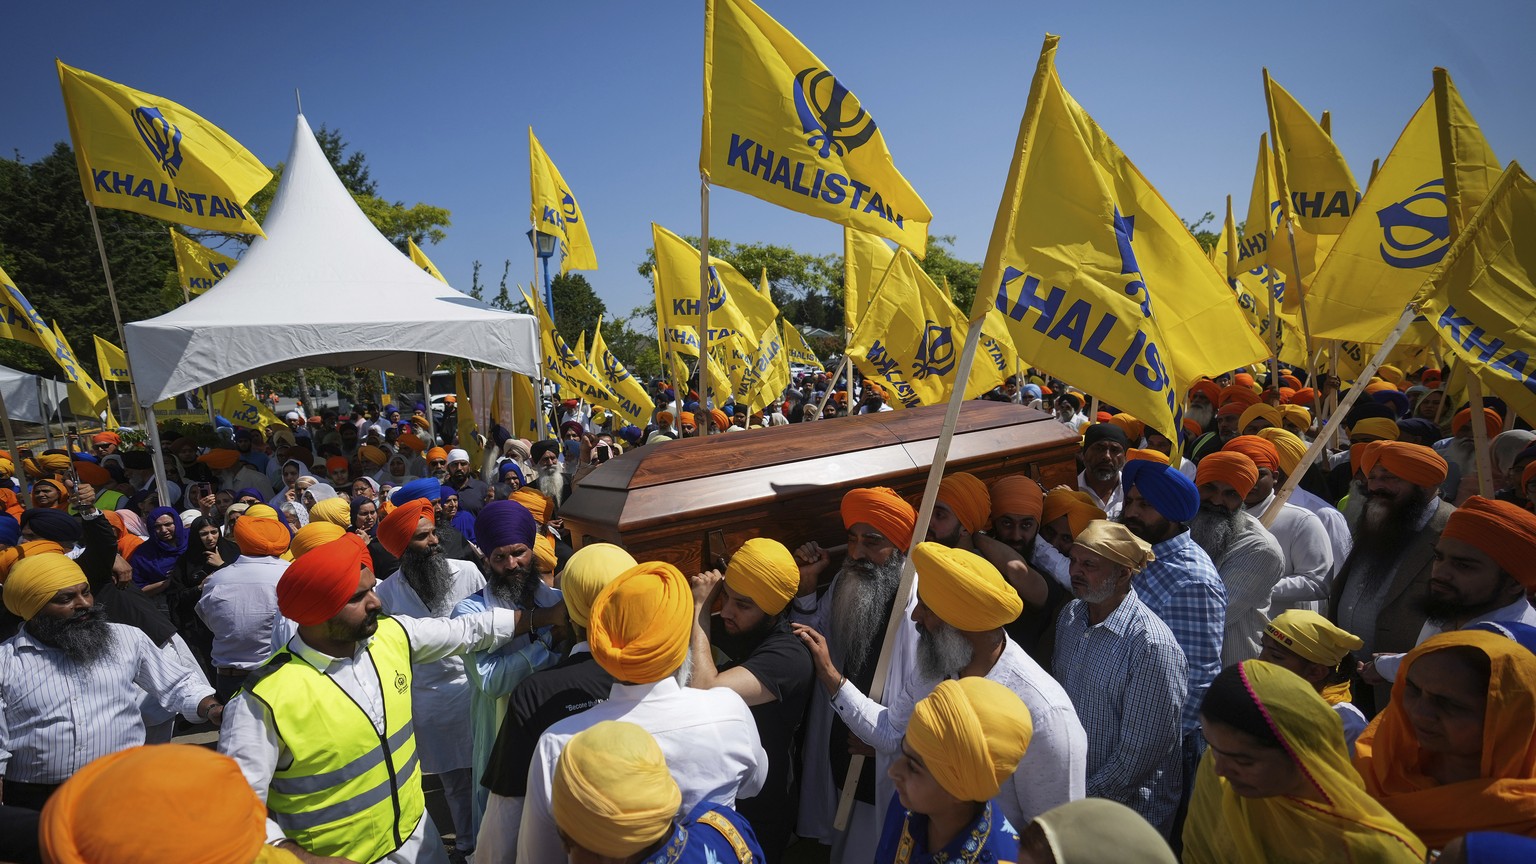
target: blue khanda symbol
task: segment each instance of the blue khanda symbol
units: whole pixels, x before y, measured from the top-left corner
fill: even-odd
[[[1122,216],[1117,206],[1114,211],[1113,222],[1118,250],[1121,260],[1121,274],[1135,274],[1136,277],[1126,284],[1123,289],[1125,293],[1133,298],[1139,297],[1138,303],[1144,318],[1152,318],[1150,294],[1145,283],[1140,277],[1140,272],[1132,242],[1134,233],[1134,216]]]
[[[913,364],[914,378],[919,380],[932,376],[942,376],[948,374],[954,367],[954,347],[951,328],[927,321],[922,341],[917,350],[917,359]]]
[[[230,268],[228,264],[221,262],[210,262],[209,267],[213,281],[216,282],[220,280],[226,275]]]
[[[710,285],[708,295],[709,312],[718,311],[726,302],[728,298],[727,293],[714,266],[710,266],[709,271]]]
[[[183,161],[180,146],[182,135],[181,131],[164,117],[158,108],[142,106],[132,112],[133,120],[142,140],[163,169],[173,179],[180,169]]]
[[[808,135],[807,144],[817,149],[820,157],[827,159],[835,149],[838,156],[843,156],[870,140],[877,128],[873,119],[858,103],[856,98],[827,70],[812,67],[800,71],[795,77],[794,95],[796,110],[804,132]]]
[[[579,216],[575,200],[572,194],[567,191],[562,190],[563,194],[561,204],[562,214],[564,222],[570,224],[574,224],[579,222]]]
[[[1382,231],[1381,256],[1391,266],[1404,269],[1413,269],[1438,263],[1449,249],[1449,225],[1443,178],[1423,183],[1408,197],[1378,210],[1376,215]]]

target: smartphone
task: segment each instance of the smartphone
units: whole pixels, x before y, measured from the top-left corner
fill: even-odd
[[[595,459],[599,464],[607,461],[612,457],[612,450],[611,445],[605,443],[597,445],[594,451]]]

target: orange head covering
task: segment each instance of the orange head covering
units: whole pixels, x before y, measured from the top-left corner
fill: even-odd
[[[1219,400],[1220,406],[1235,402],[1246,408],[1247,406],[1260,403],[1262,399],[1252,388],[1234,384],[1222,389]]]
[[[846,529],[858,523],[867,523],[884,536],[904,553],[909,548],[916,521],[916,511],[893,490],[884,486],[850,490],[841,501],[841,513]]]
[[[1074,537],[1084,529],[1092,521],[1107,518],[1106,514],[1094,503],[1092,498],[1082,491],[1065,488],[1056,488],[1045,494],[1043,505],[1042,522],[1048,523],[1053,522],[1065,516],[1068,520],[1069,530]]]
[[[1244,372],[1233,374],[1233,379],[1234,386],[1242,386],[1252,389],[1256,384],[1255,380],[1252,374]]]
[[[1215,482],[1222,482],[1233,487],[1240,496],[1246,497],[1252,490],[1258,479],[1257,468],[1252,460],[1242,453],[1223,450],[1205,455],[1198,464],[1195,483],[1200,486]]]
[[[1479,548],[1530,591],[1536,591],[1536,515],[1510,502],[1485,499],[1474,495],[1451,514],[1442,532],[1442,537],[1459,540]]]
[[[67,510],[69,507],[69,492],[62,482],[51,478],[38,480],[33,485],[34,490],[39,486],[46,485],[54,488],[57,492],[57,499],[51,509]]]
[[[337,614],[357,592],[362,568],[372,569],[373,565],[365,544],[358,535],[347,531],[343,536],[310,550],[300,559],[295,560],[283,573],[276,588],[279,610],[283,615],[301,626],[319,625]],[[244,517],[237,524],[247,521]]]
[[[214,470],[225,470],[234,466],[239,460],[239,451],[231,449],[213,449],[199,456],[196,461],[206,464]]]
[[[383,449],[373,445],[364,444],[358,448],[358,456],[377,467],[383,467],[388,462],[388,456]]]
[[[1246,431],[1251,424],[1258,420],[1262,420],[1274,427],[1282,426],[1282,416],[1279,408],[1263,403],[1259,403],[1247,407],[1240,416],[1238,427],[1239,431]]]
[[[694,613],[691,588],[687,578],[673,566],[664,562],[644,562],[620,574],[599,593],[591,608],[588,635],[591,652],[598,665],[619,681],[636,684],[654,683],[672,674],[682,665],[688,650]]]
[[[684,411],[679,414],[679,425],[696,426],[696,420],[695,415],[691,412]]]
[[[1133,448],[1127,451],[1127,461],[1138,460],[1144,460],[1156,462],[1163,465],[1170,465],[1170,460],[1168,455],[1156,450],[1141,448]]]
[[[1297,388],[1290,400],[1291,404],[1306,406],[1312,404],[1316,398],[1316,392],[1314,388],[1308,387]]]
[[[339,538],[347,533],[346,529],[333,523],[321,521],[312,521],[294,534],[292,539],[291,548],[295,561],[316,548]],[[249,520],[241,519],[237,526],[242,523]]]
[[[56,864],[159,864],[163,862],[226,862],[246,864],[260,860],[265,844],[266,807],[245,781],[235,760],[202,747],[180,743],[133,747],[98,758],[79,770],[50,797],[42,812],[37,835],[46,861]],[[196,800],[196,807],[124,807],[125,802],[163,802]]]
[[[553,517],[554,509],[554,503],[552,499],[542,493],[537,487],[524,485],[509,496],[509,500],[515,501],[527,509],[541,526],[545,524]]]
[[[1198,394],[1203,396],[1214,406],[1221,400],[1222,388],[1215,381],[1205,378],[1196,381],[1189,389],[1190,395]]]
[[[1447,462],[1438,452],[1426,446],[1402,442],[1380,442],[1375,452],[1375,463],[1394,475],[1416,485],[1428,487],[1437,486],[1445,481],[1448,471]],[[1371,471],[1367,465],[1364,470]]]
[[[1281,386],[1277,391],[1280,397],[1281,404],[1287,404],[1295,394],[1296,388],[1285,386]]]
[[[665,427],[670,427],[674,418],[672,412],[666,411],[662,411],[657,414],[658,425]]]
[[[1186,437],[1192,439],[1198,437],[1205,431],[1197,420],[1186,416],[1181,423],[1181,427]]]
[[[92,438],[92,443],[107,443],[121,445],[121,438],[117,433],[109,431],[103,431],[95,434]]]
[[[447,458],[447,451],[441,447],[435,446],[426,450],[424,454],[424,459],[429,462],[436,460],[441,460],[446,462]]]
[[[991,517],[996,518],[1005,514],[1032,517],[1038,520],[1042,514],[1044,493],[1038,482],[1027,476],[1021,474],[1007,476],[996,480],[990,488],[991,508]]]
[[[1398,389],[1395,385],[1389,382],[1383,381],[1374,381],[1367,384],[1364,391],[1368,395],[1384,391],[1392,391]]]
[[[262,518],[258,516],[252,516],[248,513],[234,523],[233,537],[242,554],[252,556],[279,556],[288,550],[292,538],[288,529],[284,524],[274,518]]]
[[[1499,413],[1492,408],[1484,407],[1483,413],[1487,437],[1491,439],[1502,432],[1503,421]],[[1451,425],[1452,435],[1459,435],[1461,431],[1470,425],[1472,415],[1470,407],[1461,410],[1454,416]]]
[[[333,456],[326,459],[325,466],[327,473],[339,470],[347,470],[349,466],[348,460],[342,456]]]
[[[1275,445],[1265,438],[1257,435],[1242,435],[1234,438],[1223,446],[1223,450],[1245,454],[1258,468],[1268,468],[1272,473],[1278,471],[1280,467],[1279,453]]]
[[[421,519],[426,518],[429,523],[435,520],[435,512],[432,502],[423,498],[403,503],[397,506],[376,526],[376,537],[384,548],[397,558],[402,555],[418,528]]]
[[[79,480],[98,488],[110,485],[112,481],[110,472],[98,464],[83,460],[76,460],[73,465]]]
[[[1279,380],[1282,386],[1294,390],[1301,390],[1302,384],[1299,378],[1292,374],[1286,373],[1281,373]]]
[[[1143,437],[1145,430],[1145,424],[1131,415],[1123,412],[1112,415],[1108,418],[1108,422],[1112,423],[1121,429],[1125,434],[1129,442],[1136,443]]]
[[[1393,685],[1391,702],[1357,740],[1355,764],[1368,792],[1429,846],[1435,849],[1468,832],[1488,830],[1536,836],[1536,656],[1513,640],[1481,630],[1457,630],[1437,635],[1420,644],[1404,658]],[[1462,645],[1486,656],[1491,666],[1484,722],[1480,778],[1443,785],[1429,777],[1425,762],[1431,755],[1422,749],[1405,704],[1409,676],[1414,665],[1426,655]]]
[[[1224,402],[1217,410],[1217,416],[1236,416],[1240,418],[1251,406],[1238,400]]]
[[[1390,442],[1380,441],[1373,441],[1353,445],[1349,449],[1351,475],[1358,473],[1368,474],[1376,463],[1376,453],[1380,447]]]
[[[967,532],[974,533],[984,529],[990,523],[991,505],[990,494],[985,484],[971,473],[957,472],[943,476],[936,499],[947,506],[960,522]]]
[[[730,419],[722,410],[716,409],[711,409],[709,413],[714,430],[723,430],[730,426]]]
[[[398,445],[411,451],[417,453],[423,452],[426,448],[425,442],[423,441],[413,433],[408,433],[400,436],[397,440]]]

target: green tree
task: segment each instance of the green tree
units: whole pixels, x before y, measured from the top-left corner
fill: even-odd
[[[952,299],[963,314],[969,315],[975,296],[981,268],[979,263],[965,261],[954,256],[951,249],[955,241],[954,235],[930,235],[927,239],[925,257],[920,263],[922,270],[942,288],[947,282]]]
[[[1202,217],[1192,222],[1188,220],[1182,220],[1190,232],[1199,243],[1204,251],[1209,252],[1215,247],[1220,237],[1219,231],[1205,227],[1214,224],[1216,218],[1214,212],[1208,211]]]
[[[769,279],[771,296],[785,318],[799,325],[815,326],[830,330],[842,327],[842,258],[836,255],[817,256],[799,252],[787,246],[757,243],[737,243],[727,239],[711,237],[709,255],[728,262],[756,286],[765,268]],[[646,258],[636,269],[648,279],[655,264],[654,249],[647,249]],[[697,247],[698,237],[684,237],[686,241]],[[654,312],[650,317],[654,325]]]

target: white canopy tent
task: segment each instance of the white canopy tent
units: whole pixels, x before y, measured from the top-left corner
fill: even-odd
[[[304,117],[300,114],[279,189],[262,225],[267,237],[255,239],[237,266],[210,291],[157,318],[125,325],[126,349],[139,400],[149,410],[155,401],[205,386],[216,390],[257,375],[315,365],[370,367],[423,378],[445,357],[460,357],[537,378],[539,372],[539,332],[536,318],[495,310],[425,273],[383,237],[362,212],[330,166]],[[149,428],[161,478],[158,437],[150,409]]]
[[[67,398],[67,385],[63,382],[24,372],[0,365],[0,393],[9,419],[41,425]]]

